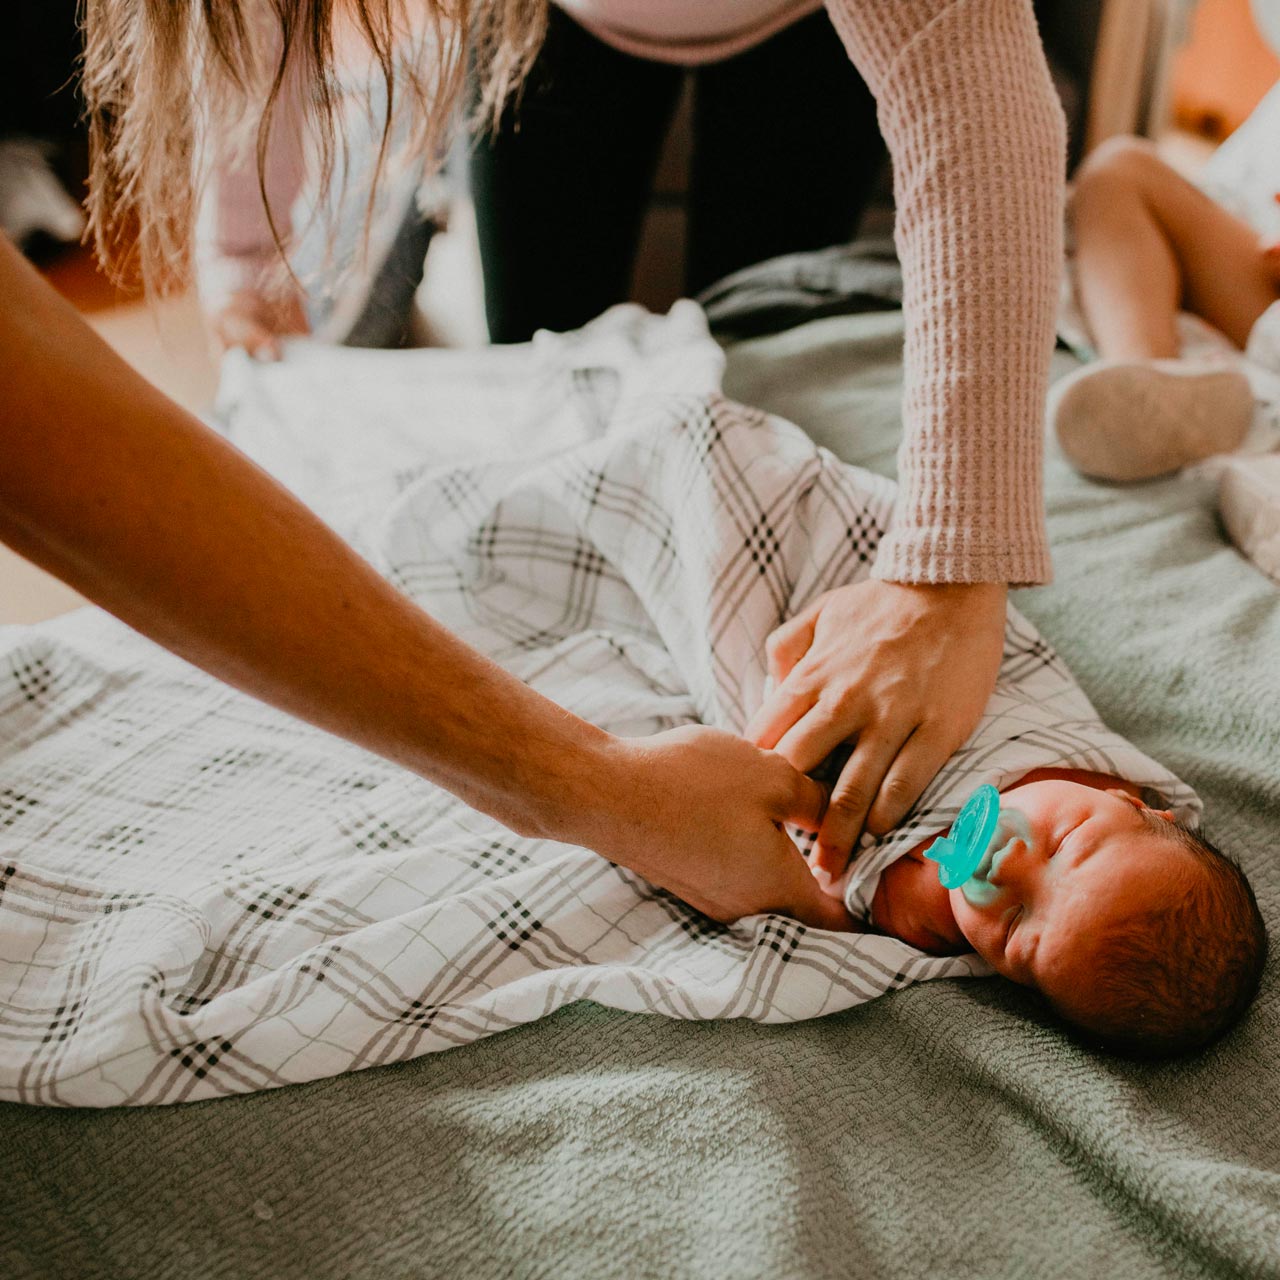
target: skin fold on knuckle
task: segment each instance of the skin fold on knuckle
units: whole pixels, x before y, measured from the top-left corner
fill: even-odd
[[[842,830],[859,825],[871,801],[868,790],[861,785],[838,791],[829,802],[823,826],[824,836],[831,830]]]
[[[887,780],[869,811],[866,825],[875,835],[883,834],[897,823],[916,800],[923,789],[923,785],[912,779],[904,778],[895,778]]]

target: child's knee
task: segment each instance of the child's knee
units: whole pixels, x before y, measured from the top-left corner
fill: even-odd
[[[1086,194],[1102,189],[1114,192],[1118,187],[1142,193],[1168,169],[1159,156],[1154,145],[1149,140],[1132,136],[1117,136],[1109,139],[1094,149],[1082,163],[1075,177],[1075,187],[1077,200],[1082,192]]]

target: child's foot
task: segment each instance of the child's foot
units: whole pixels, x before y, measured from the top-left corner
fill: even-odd
[[[1243,373],[1221,366],[1175,360],[1098,361],[1059,381],[1051,390],[1048,405],[1050,421],[1065,456],[1086,476],[1115,481],[1140,481],[1168,474],[1214,454],[1231,452],[1241,445],[1251,425],[1255,399]]]
[[[1239,549],[1273,580],[1280,584],[1280,456],[1233,460],[1224,470],[1219,483],[1219,503],[1224,525]]]

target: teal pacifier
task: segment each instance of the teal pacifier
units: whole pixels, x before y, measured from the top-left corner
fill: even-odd
[[[999,818],[999,792],[991,784],[984,784],[964,803],[952,827],[950,835],[938,838],[924,853],[925,857],[939,864],[939,881],[948,889],[958,888],[970,879],[981,862],[994,836]]]

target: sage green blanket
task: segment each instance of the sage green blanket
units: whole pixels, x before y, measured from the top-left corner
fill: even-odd
[[[1033,998],[998,981],[922,984],[824,1021],[786,1026],[688,1023],[576,1005],[538,1024],[396,1067],[182,1108],[81,1112],[0,1107],[0,1275],[184,1277],[768,1277],[1280,1275],[1280,1008],[1272,965],[1255,1011],[1229,1040],[1190,1062],[1150,1067],[1096,1057],[1037,1020]],[[1081,481],[1050,452],[1047,490],[1058,577],[1053,587],[1020,594],[1016,604],[1054,640],[1107,721],[1195,785],[1206,802],[1210,835],[1245,864],[1272,930],[1280,917],[1280,594],[1224,541],[1207,481],[1184,478],[1127,491]],[[901,317],[890,313],[823,319],[731,350],[727,391],[792,418],[848,460],[890,471],[897,434]]]

